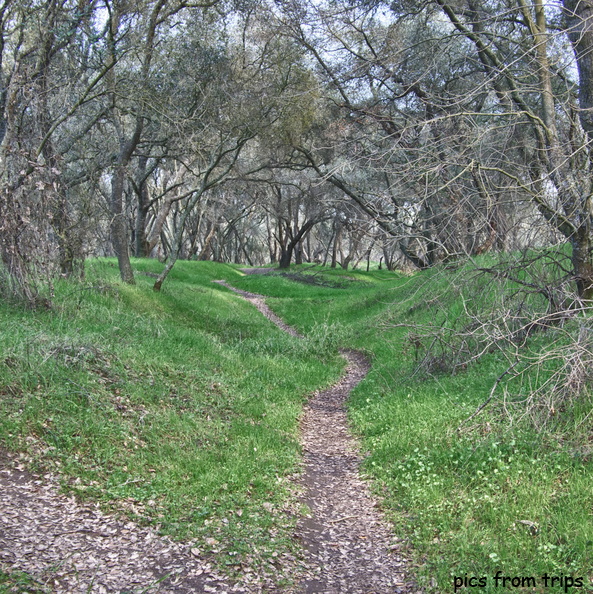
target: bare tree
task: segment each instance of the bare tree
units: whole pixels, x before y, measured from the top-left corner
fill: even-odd
[[[67,274],[71,273],[74,259],[81,256],[71,218],[69,184],[69,172],[64,170],[69,165],[65,155],[93,124],[96,117],[87,105],[106,73],[105,69],[91,70],[85,60],[85,43],[90,33],[88,24],[96,7],[96,2],[50,2],[42,3],[5,0],[0,6],[0,74],[3,89],[0,98],[0,216],[2,220],[1,252],[6,284],[28,302],[35,303],[39,288],[35,279],[41,274],[52,274],[55,269]]]
[[[528,235],[515,232],[529,219],[529,227],[539,226],[564,237],[572,246],[573,276],[581,298],[591,297],[591,244],[588,201],[590,183],[587,133],[589,36],[588,3],[565,3],[564,25],[560,12],[538,1],[531,5],[519,0],[510,3],[436,0],[422,4],[405,1],[361,6],[312,4],[286,8],[278,17],[280,26],[312,56],[326,85],[325,125],[323,133],[301,137],[295,146],[320,176],[340,188],[397,241],[409,260],[421,268],[449,258],[506,248],[509,237],[527,244]],[[580,73],[579,82],[572,79],[570,46],[562,28],[568,31]],[[580,108],[574,101],[578,89]]]

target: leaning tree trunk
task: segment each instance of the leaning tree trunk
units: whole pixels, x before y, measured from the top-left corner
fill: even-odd
[[[211,222],[204,241],[202,249],[198,257],[198,260],[203,261],[210,260],[212,253],[212,243],[218,228],[218,220]]]
[[[188,199],[188,202],[185,207],[178,222],[177,229],[171,246],[171,250],[164,269],[158,277],[153,286],[153,291],[160,292],[163,283],[179,258],[181,253],[183,242],[183,236],[188,217],[195,207],[203,193],[203,188]]]
[[[134,188],[137,196],[137,211],[135,225],[135,248],[134,253],[136,257],[147,257],[149,254],[149,247],[147,237],[147,220],[150,207],[149,202],[148,186],[146,176],[147,163],[148,158],[144,155],[139,158],[136,183]]]

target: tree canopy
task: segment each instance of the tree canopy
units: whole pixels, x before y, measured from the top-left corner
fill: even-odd
[[[52,274],[78,274],[87,255],[117,255],[122,280],[134,283],[130,255],[159,257],[167,263],[154,288],[159,289],[177,258],[214,259],[252,265],[314,261],[346,266],[379,257],[388,267],[420,268],[488,252],[567,244],[570,255],[568,274],[580,300],[593,298],[593,234],[591,220],[591,143],[593,132],[593,5],[587,1],[555,3],[519,0],[430,0],[294,2],[153,0],[131,3],[121,0],[4,0],[0,5],[0,202],[2,274],[5,293],[35,304]]]

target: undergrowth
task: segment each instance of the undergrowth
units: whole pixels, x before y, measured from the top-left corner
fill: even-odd
[[[17,571],[5,572],[0,567],[0,594],[46,594],[48,591],[44,584],[38,580],[23,572]]]

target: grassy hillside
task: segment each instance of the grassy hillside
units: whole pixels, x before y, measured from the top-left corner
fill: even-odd
[[[64,282],[57,287],[54,310],[31,312],[0,306],[0,445],[18,453],[29,466],[60,471],[65,488],[181,538],[195,539],[231,569],[240,563],[262,567],[272,555],[288,550],[295,502],[288,477],[299,468],[298,418],[305,394],[336,379],[343,365],[336,349],[349,346],[367,352],[373,369],[349,400],[349,416],[367,455],[364,467],[383,499],[384,509],[405,541],[425,591],[451,592],[465,580],[469,591],[493,592],[507,589],[538,592],[593,591],[593,426],[592,401],[585,393],[542,428],[516,414],[526,393],[552,373],[554,364],[529,382],[510,382],[504,403],[501,387],[481,414],[466,421],[487,398],[509,361],[504,349],[492,349],[473,363],[457,365],[446,349],[431,350],[422,328],[465,328],[472,313],[495,301],[491,278],[457,270],[437,269],[410,277],[383,271],[340,271],[307,266],[291,270],[289,275],[244,276],[234,267],[205,262],[180,262],[160,295],[152,292],[152,278],[139,273],[136,288],[120,284],[113,261],[91,261],[84,284]],[[284,334],[228,289],[210,281],[223,278],[236,287],[270,296],[268,303],[280,316],[307,335],[303,342]],[[541,331],[526,343],[533,354],[545,351],[558,336]],[[149,274],[161,270],[158,261],[135,261],[135,269]],[[493,581],[497,571],[516,582]]]
[[[373,369],[349,401],[350,418],[368,454],[364,469],[374,478],[376,491],[384,497],[384,507],[398,531],[406,535],[423,584],[431,592],[450,592],[471,577],[476,591],[492,592],[504,589],[542,592],[593,591],[593,401],[585,394],[544,429],[506,414],[498,389],[492,403],[478,416],[466,421],[488,397],[499,376],[509,365],[506,354],[499,349],[451,373],[435,354],[436,365],[426,367],[426,349],[417,350],[419,327],[459,327],[473,306],[483,308],[495,298],[491,277],[475,275],[467,271],[432,270],[409,278],[378,271],[366,273],[304,269],[300,274],[313,276],[300,283],[283,278],[251,277],[241,279],[239,287],[275,296],[269,303],[282,316],[306,334],[319,333],[323,327],[333,329],[342,345],[364,350],[372,357]],[[543,378],[530,377],[528,381],[509,383],[507,396],[516,393],[519,404],[526,388],[543,382]],[[553,338],[550,332],[537,335],[531,342],[531,353],[545,351]],[[497,570],[500,578],[535,578],[530,580],[493,580]]]
[[[102,501],[106,507],[123,512],[138,521],[159,526],[162,532],[186,539],[198,538],[203,552],[214,551],[220,564],[258,566],[292,547],[289,536],[294,520],[290,478],[299,463],[298,421],[305,394],[332,382],[340,374],[344,361],[322,345],[297,340],[278,329],[249,304],[211,280],[221,278],[233,283],[241,276],[233,267],[208,263],[179,263],[162,293],[153,293],[151,277],[138,273],[136,288],[121,284],[113,261],[91,261],[83,284],[64,282],[57,287],[53,310],[31,312],[0,305],[0,447],[20,454],[31,469],[59,471],[66,489],[83,498]],[[135,269],[150,273],[160,269],[159,262],[137,261]]]

